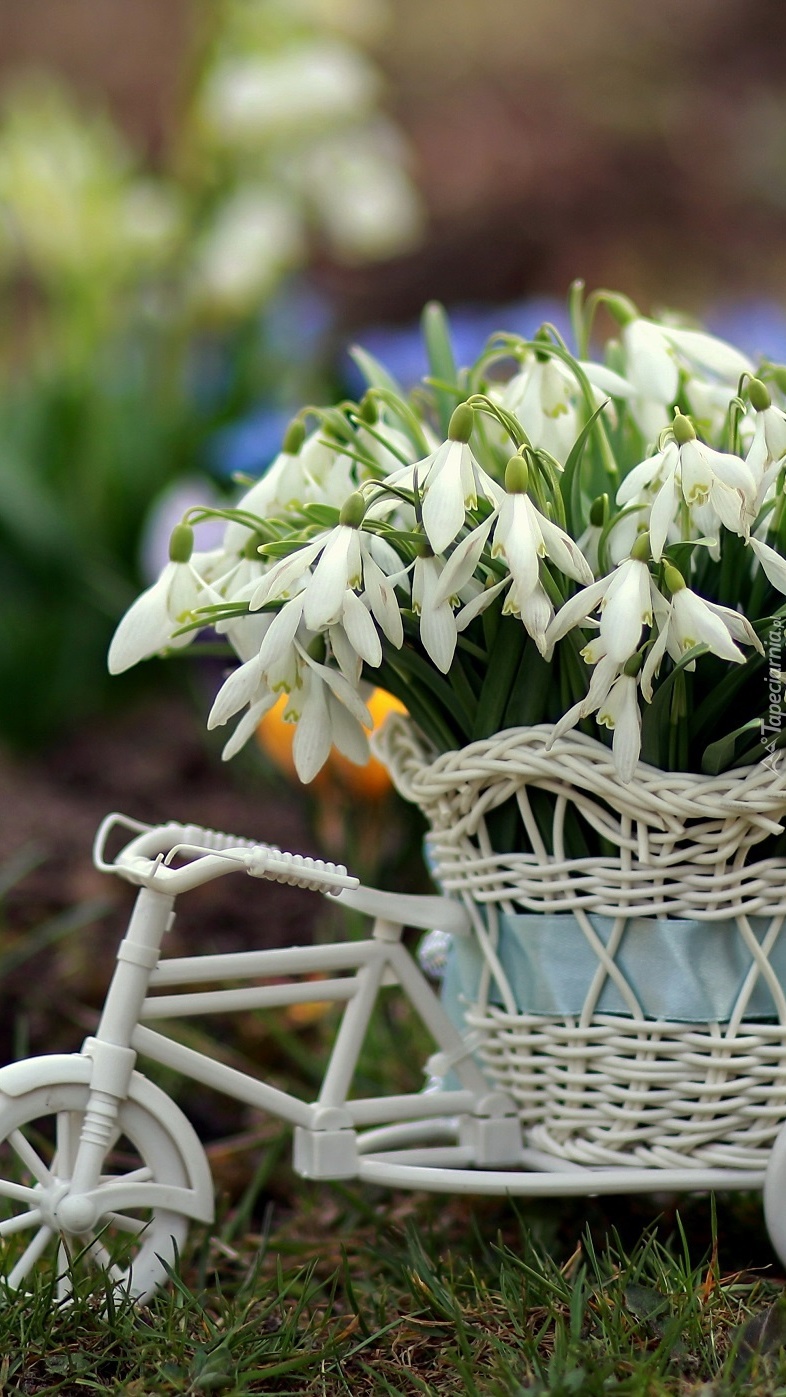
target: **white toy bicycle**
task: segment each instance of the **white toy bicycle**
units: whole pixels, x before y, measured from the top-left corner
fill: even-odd
[[[295,1168],[306,1178],[372,1178],[382,1182],[411,1181],[404,1156],[380,1157],[388,1133],[371,1128],[393,1123],[397,1147],[451,1135],[459,1139],[458,1149],[415,1152],[421,1164],[509,1165],[520,1162],[520,1130],[514,1106],[490,1089],[401,938],[403,926],[467,931],[462,907],[444,898],[403,896],[361,887],[346,869],[203,828],[172,823],[153,828],[114,813],[102,823],[93,853],[98,869],[119,875],[140,888],[95,1034],[87,1039],[79,1053],[40,1056],[0,1069],[0,1267],[8,1289],[24,1288],[38,1264],[54,1261],[59,1299],[68,1298],[76,1262],[107,1274],[116,1289],[144,1302],[166,1278],[192,1220],[208,1224],[213,1218],[213,1185],[205,1151],[188,1119],[170,1098],[136,1069],[141,1056],[293,1124]],[[161,959],[162,939],[173,922],[175,895],[233,871],[320,891],[375,919],[370,939],[340,944]],[[147,1026],[154,1020],[327,1001],[346,1004],[317,1101],[308,1103],[200,1053]],[[432,1077],[454,1066],[461,1088],[349,1101],[355,1067],[380,987],[397,982],[427,1026],[440,1053],[426,1067]],[[119,825],[135,835],[111,862],[104,861],[107,835]],[[226,981],[261,981],[248,987],[186,990]]]
[[[56,1267],[58,1298],[68,1300],[74,1272],[84,1265],[117,1291],[143,1303],[163,1283],[182,1246],[191,1220],[208,1224],[213,1218],[213,1187],[207,1156],[191,1124],[170,1097],[137,1070],[138,1058],[147,1059],[290,1123],[294,1128],[294,1166],[304,1178],[357,1179],[395,1187],[484,1194],[533,1196],[762,1187],[763,1175],[734,1169],[586,1168],[524,1147],[515,1103],[491,1087],[472,1056],[472,1040],[462,1037],[401,939],[404,926],[470,935],[470,920],[460,903],[447,898],[398,895],[361,886],[345,869],[205,829],[173,823],[152,828],[115,813],[102,822],[93,853],[98,869],[119,875],[140,888],[98,1026],[78,1053],[41,1056],[0,1069],[0,1271],[9,1290],[26,1289],[38,1264]],[[369,939],[326,945],[161,959],[162,940],[173,919],[175,895],[233,871],[320,891],[373,919]],[[152,1021],[328,1001],[345,1005],[317,1099],[310,1103],[222,1063],[149,1026]],[[425,1063],[426,1089],[406,1094],[359,1098],[351,1096],[355,1070],[378,993],[387,985],[397,984],[431,1034],[437,1052]],[[782,1131],[770,1156],[765,1199],[769,1232],[782,1258],[786,1259],[786,1137]],[[134,835],[110,863],[105,860],[107,837],[118,826]],[[441,1085],[449,1071],[458,1084],[453,1090]]]

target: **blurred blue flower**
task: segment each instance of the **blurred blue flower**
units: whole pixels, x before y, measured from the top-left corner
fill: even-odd
[[[532,297],[504,306],[466,304],[447,307],[456,361],[461,366],[473,362],[479,355],[489,337],[496,331],[507,331],[530,339],[545,321],[552,323],[569,343],[572,337],[566,305],[554,297]],[[410,388],[429,372],[419,322],[412,322],[402,326],[382,325],[370,326],[358,332],[354,340],[383,364],[403,388]],[[363,393],[366,384],[354,362],[346,354],[340,367],[348,391],[355,396]]]
[[[334,308],[329,298],[302,279],[293,279],[283,285],[266,305],[263,324],[266,343],[272,355],[289,363],[318,362],[325,350],[335,325]]]
[[[206,466],[210,474],[219,479],[230,479],[237,474],[257,478],[264,472],[278,453],[289,422],[294,414],[292,410],[269,407],[262,407],[238,422],[213,434],[207,448]]]
[[[762,358],[771,359],[777,362],[786,362],[786,307],[774,301],[757,299],[753,300],[720,304],[710,310],[705,317],[708,328],[714,333],[732,343],[756,361]]]

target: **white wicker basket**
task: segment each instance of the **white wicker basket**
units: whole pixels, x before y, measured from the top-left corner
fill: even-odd
[[[567,735],[546,752],[549,726],[510,730],[435,758],[406,718],[389,718],[376,746],[402,796],[420,806],[430,826],[429,848],[441,888],[461,898],[470,912],[483,964],[476,995],[461,1010],[488,1076],[517,1101],[530,1146],[579,1165],[763,1169],[786,1113],[786,993],[770,961],[786,912],[786,862],[757,847],[780,832],[786,805],[784,766],[764,763],[714,778],[665,772],[640,764],[630,786],[617,781],[609,749],[582,734]],[[632,921],[645,918],[669,937],[669,918],[706,923],[706,933],[738,937],[748,967],[727,1015],[715,1022],[677,1022],[665,1012],[654,1019],[642,1010],[634,982],[620,965],[619,952]],[[498,954],[501,918],[522,913],[572,914],[595,957],[580,1010],[567,1015],[522,1012]],[[495,852],[489,829],[496,811],[514,801],[521,823],[515,852]],[[608,854],[569,860],[563,851],[566,819],[599,835]],[[745,1016],[753,994],[766,989],[770,1021]],[[598,1012],[604,986],[611,984],[624,1002],[623,1012]],[[598,915],[614,921],[605,944],[596,931]],[[544,831],[543,806],[548,804],[550,828]]]

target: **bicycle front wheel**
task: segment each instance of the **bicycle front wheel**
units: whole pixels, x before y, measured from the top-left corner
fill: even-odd
[[[187,1235],[189,1217],[154,1203],[115,1210],[114,1206],[101,1207],[101,1192],[117,1194],[117,1185],[132,1184],[136,1200],[144,1197],[146,1182],[185,1188],[189,1179],[175,1136],[144,1105],[129,1099],[121,1105],[115,1131],[94,1197],[99,1203],[88,1223],[72,1213],[66,1227],[57,1211],[69,1190],[89,1089],[83,1082],[62,1082],[35,1088],[16,1096],[4,1095],[0,1072],[0,1274],[9,1290],[29,1289],[38,1268],[55,1269],[56,1295],[66,1301],[83,1272],[111,1287],[117,1296],[128,1295],[140,1304],[148,1299],[165,1279]]]

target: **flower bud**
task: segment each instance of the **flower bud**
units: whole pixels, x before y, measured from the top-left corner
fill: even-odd
[[[169,549],[169,560],[176,563],[189,563],[193,551],[194,537],[194,531],[189,525],[181,523],[175,526],[170,536]]]
[[[674,595],[681,590],[683,590],[687,585],[681,572],[673,564],[666,562],[664,568],[664,578],[665,584],[671,594]]]
[[[529,481],[529,469],[525,460],[520,456],[515,456],[509,459],[505,469],[504,483],[506,491],[510,494],[518,493],[526,494]]]
[[[751,405],[755,411],[760,412],[769,408],[772,404],[772,400],[769,392],[765,384],[758,378],[752,377],[748,383],[748,394]]]
[[[366,510],[366,506],[363,496],[359,491],[355,491],[347,497],[342,506],[339,516],[339,524],[357,529],[361,526]]]
[[[607,494],[602,494],[594,499],[590,508],[589,515],[589,521],[591,526],[598,528],[603,527],[607,519],[608,515],[609,498]]]
[[[304,442],[306,434],[304,424],[299,418],[295,418],[289,425],[283,439],[282,448],[283,452],[288,455],[294,456],[298,455]]]
[[[627,677],[637,677],[642,667],[643,661],[643,657],[641,652],[637,652],[627,660],[623,666],[622,673]]]
[[[379,412],[377,403],[372,395],[367,392],[363,397],[359,405],[359,412],[360,416],[364,422],[370,425],[376,424],[379,419]]]
[[[651,558],[651,549],[650,536],[648,531],[644,531],[638,535],[631,549],[630,554],[631,559],[642,562],[649,562]]]
[[[682,446],[696,438],[696,432],[689,417],[683,414],[677,409],[673,420],[672,427],[674,438],[678,446]]]
[[[467,443],[470,439],[474,423],[474,412],[467,402],[458,405],[451,417],[448,430],[448,436],[450,440],[458,442]]]

